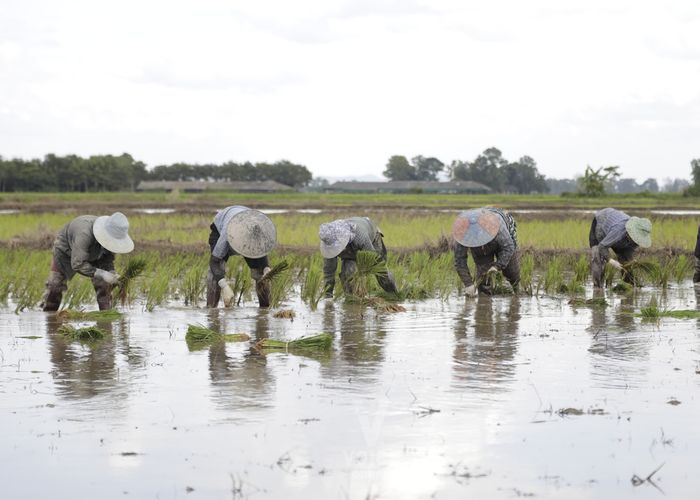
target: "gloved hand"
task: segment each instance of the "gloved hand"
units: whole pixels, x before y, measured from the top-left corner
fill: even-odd
[[[497,268],[494,266],[492,266],[488,269],[487,274],[495,273],[499,272]]]
[[[471,285],[467,287],[466,286],[465,293],[467,297],[476,297],[477,295],[477,288],[475,285]]]
[[[225,307],[229,307],[233,303],[234,297],[234,293],[230,286],[227,282],[225,278],[223,278],[217,282],[222,291],[222,296]]]
[[[96,269],[94,277],[103,281],[111,285],[116,284],[119,278],[118,274],[108,271],[100,269]]]
[[[262,275],[261,280],[265,279],[265,278],[267,275],[271,270],[271,268],[269,267],[264,267]]]
[[[623,268],[622,264],[618,261],[614,259],[610,259],[608,262],[614,269],[619,270],[621,271]]]

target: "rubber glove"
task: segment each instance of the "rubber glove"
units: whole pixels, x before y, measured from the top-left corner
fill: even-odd
[[[613,268],[621,271],[623,268],[623,267],[620,262],[614,259],[610,259],[608,262]]]
[[[222,296],[224,304],[227,308],[231,305],[234,299],[234,293],[230,286],[227,282],[225,278],[223,278],[217,282],[222,291]]]
[[[263,269],[263,273],[261,279],[261,280],[265,279],[265,278],[270,271],[271,269],[270,267],[266,267]]]
[[[477,295],[477,288],[474,284],[469,286],[465,288],[465,293],[467,297],[476,297]]]
[[[95,274],[94,273],[95,278],[99,279],[111,285],[116,284],[119,278],[118,274],[108,271],[100,269],[96,269]]]
[[[494,266],[492,266],[488,269],[487,274],[493,273],[495,273],[499,272],[497,268]]]

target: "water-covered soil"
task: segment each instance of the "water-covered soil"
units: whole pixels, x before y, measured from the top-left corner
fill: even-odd
[[[343,303],[323,304],[314,313],[299,303],[287,304],[298,313],[292,322],[251,306],[210,312],[203,309],[165,308],[148,313],[135,305],[114,323],[99,323],[110,335],[91,345],[67,341],[57,330],[62,320],[36,310],[13,315],[11,304],[0,312],[0,405],[2,498],[151,498],[155,499],[202,498],[569,498],[695,498],[700,487],[696,466],[700,451],[700,320],[665,319],[649,323],[634,315],[655,296],[661,308],[696,309],[699,303],[691,283],[666,291],[644,290],[632,298],[608,294],[608,307],[573,307],[566,298],[503,297],[405,303],[408,312],[392,314]],[[327,353],[259,353],[252,344],[263,337],[290,338],[322,332],[334,333],[333,349]],[[253,342],[215,344],[192,350],[184,339],[188,322],[231,333],[249,333]]]

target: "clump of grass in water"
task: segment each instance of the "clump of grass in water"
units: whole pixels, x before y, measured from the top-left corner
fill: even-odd
[[[524,256],[521,260],[520,287],[523,292],[529,295],[533,295],[533,279],[534,261],[533,256],[529,254]]]
[[[619,294],[626,294],[631,293],[634,291],[634,287],[630,284],[623,281],[622,281],[612,286],[612,291]]]
[[[73,320],[96,321],[114,321],[119,319],[122,317],[122,313],[114,309],[98,311],[85,311],[69,309],[65,309],[57,312],[57,317],[61,319]]]
[[[673,260],[671,266],[673,276],[677,283],[681,284],[694,268],[694,263],[684,255],[681,255]]]
[[[275,312],[273,315],[274,318],[285,319],[289,319],[293,320],[294,319],[296,314],[295,313],[292,309],[286,309]]]
[[[182,285],[182,289],[185,305],[196,305],[198,302],[205,288],[204,277],[204,270],[198,266],[194,266],[187,271],[183,279]]]
[[[261,350],[292,350],[296,349],[305,350],[327,350],[331,348],[333,339],[332,334],[324,333],[315,336],[307,337],[302,337],[288,342],[272,339],[261,339],[256,345],[257,348]]]
[[[127,262],[120,275],[119,279],[115,285],[113,291],[113,297],[119,300],[122,305],[125,305],[127,301],[132,281],[144,271],[147,265],[147,260],[142,257],[132,257]]]
[[[575,306],[579,306],[586,307],[584,306],[593,307],[607,307],[608,303],[604,298],[592,298],[588,299],[578,298],[572,298],[569,302],[570,305]]]
[[[544,279],[544,288],[547,293],[558,293],[562,291],[563,282],[563,278],[561,262],[559,258],[553,257],[547,264]]]
[[[103,339],[106,335],[106,332],[95,326],[76,328],[70,325],[63,325],[58,328],[57,332],[70,340],[87,341],[94,341]]]
[[[188,342],[199,343],[210,343],[222,341],[231,342],[241,342],[250,340],[250,336],[246,334],[223,334],[200,325],[188,324],[188,328],[186,334],[186,339]]]
[[[301,288],[301,296],[302,300],[308,303],[312,311],[317,309],[319,302],[323,295],[323,274],[320,268],[313,266],[308,269],[305,278],[305,280]]]

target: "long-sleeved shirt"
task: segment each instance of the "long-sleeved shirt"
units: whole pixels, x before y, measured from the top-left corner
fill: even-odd
[[[499,211],[494,211],[499,217],[500,226],[495,238],[485,245],[478,247],[467,247],[455,242],[454,245],[454,255],[455,267],[457,272],[465,286],[473,285],[473,281],[467,265],[467,256],[470,251],[474,258],[496,256],[496,260],[493,265],[497,270],[501,271],[507,267],[514,255],[517,249],[517,244],[510,232],[506,223]]]
[[[215,215],[213,223],[219,232],[219,237],[211,253],[215,257],[219,259],[224,259],[229,256],[237,254],[228,243],[227,232],[228,225],[234,216],[244,211],[249,209],[243,206],[230,206],[221,210]]]
[[[353,229],[351,239],[345,248],[337,257],[331,258],[325,258],[323,269],[326,286],[332,287],[335,282],[335,273],[337,269],[337,258],[343,259],[356,260],[357,252],[362,250],[369,251],[374,251],[381,254],[382,249],[375,246],[375,241],[377,241],[378,231],[377,227],[369,218],[363,217],[353,217],[344,220],[350,223]]]
[[[93,225],[97,217],[89,215],[76,217],[61,229],[54,243],[54,248],[62,253],[70,259],[70,266],[75,272],[88,277],[93,277],[96,271],[95,262],[100,261],[102,266],[109,269],[113,269],[114,254],[100,245],[95,238],[93,232]]]
[[[700,227],[699,225],[698,230],[696,244],[694,252],[694,256],[699,259],[700,259]]]
[[[605,208],[595,213],[596,226],[594,232],[594,236],[598,243],[598,253],[603,262],[609,260],[609,249],[612,248],[618,251],[637,248],[637,244],[629,238],[626,228],[626,223],[631,217],[624,212],[613,208]]]

